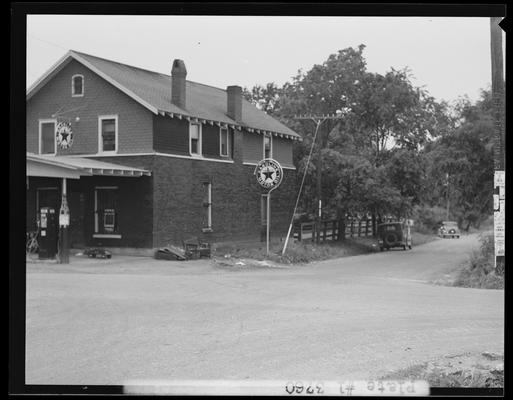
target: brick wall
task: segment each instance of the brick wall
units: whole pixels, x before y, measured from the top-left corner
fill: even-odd
[[[182,159],[162,156],[156,156],[154,174],[154,242],[156,246],[172,243],[180,244],[182,240],[195,236],[214,242],[260,237],[261,227],[261,194],[265,192],[259,187],[253,174],[254,166]],[[272,231],[276,234],[286,233],[292,212],[295,197],[295,171],[286,170],[284,174],[284,181],[277,190],[273,192],[271,212],[272,220]],[[212,226],[213,232],[207,233],[202,232],[205,210],[203,204],[205,194],[203,186],[204,182],[212,182]]]
[[[77,154],[96,154],[98,150],[98,116],[118,114],[118,153],[151,152],[153,148],[153,126],[152,113],[137,103],[132,99],[76,61],[73,60],[68,64],[27,102],[26,126],[27,132],[27,152],[38,153],[39,119],[51,119],[54,113],[65,112],[61,117],[71,118],[71,123],[74,134],[73,146],[68,150],[58,149],[58,155]],[[76,74],[82,74],[84,78],[84,97],[71,97],[71,77]],[[81,118],[77,123],[76,117]]]

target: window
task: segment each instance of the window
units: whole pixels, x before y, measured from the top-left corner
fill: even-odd
[[[202,154],[201,149],[201,125],[197,123],[192,123],[190,124],[189,133],[189,144],[190,154],[193,155],[200,155]]]
[[[226,128],[221,128],[220,131],[220,155],[224,157],[228,157],[229,155],[229,136],[228,129]]]
[[[118,187],[95,187],[95,202],[94,237],[105,237],[120,238],[118,223]]]
[[[261,225],[263,226],[267,226],[267,202],[268,194],[262,194],[261,197]]]
[[[203,231],[212,231],[212,186],[211,182],[203,182],[203,191],[204,195],[203,200],[203,207],[204,211],[203,216]]]
[[[84,94],[84,77],[81,75],[75,75],[73,76],[72,77],[72,97],[82,97]]]
[[[264,158],[272,158],[272,137],[268,135],[265,135],[263,139],[263,154]]]
[[[99,116],[99,153],[115,153],[117,150],[117,139],[118,135],[117,122],[117,116]]]
[[[40,120],[39,125],[39,154],[56,154],[56,120]]]

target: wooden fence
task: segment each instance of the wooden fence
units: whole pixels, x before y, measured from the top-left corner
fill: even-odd
[[[372,220],[348,220],[345,224],[345,233],[344,231],[345,238],[354,237],[363,237],[372,236]],[[337,220],[323,220],[321,224],[319,235],[319,241],[338,240],[340,232],[339,221]],[[313,221],[305,222],[294,225],[294,238],[300,241],[308,240],[315,241],[316,228],[317,222]]]

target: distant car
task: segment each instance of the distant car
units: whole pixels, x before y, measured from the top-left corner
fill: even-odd
[[[407,247],[410,249],[412,248],[412,241],[411,237],[410,226],[403,222],[386,222],[378,225],[378,244],[381,251],[385,249],[389,250],[391,248],[398,247],[402,247],[405,251]]]
[[[438,234],[440,237],[444,238],[448,237],[455,238],[460,238],[460,230],[459,230],[457,222],[453,221],[443,221],[439,229]]]

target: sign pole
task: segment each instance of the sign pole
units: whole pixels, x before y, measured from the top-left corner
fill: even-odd
[[[270,205],[271,189],[268,193],[267,198],[267,213],[266,240],[266,244],[267,256],[269,255],[269,251],[270,231],[270,223],[271,219],[270,210]]]
[[[69,264],[69,209],[67,203],[67,185],[66,178],[62,178],[62,199],[61,208],[59,214],[60,243],[59,254],[60,264]]]
[[[283,178],[283,171],[281,165],[275,160],[271,158],[265,158],[258,163],[253,174],[256,175],[257,181],[262,187],[268,190],[267,194],[266,213],[266,247],[267,257],[269,254],[270,231],[271,215],[271,209],[270,204],[271,192],[279,186]]]

